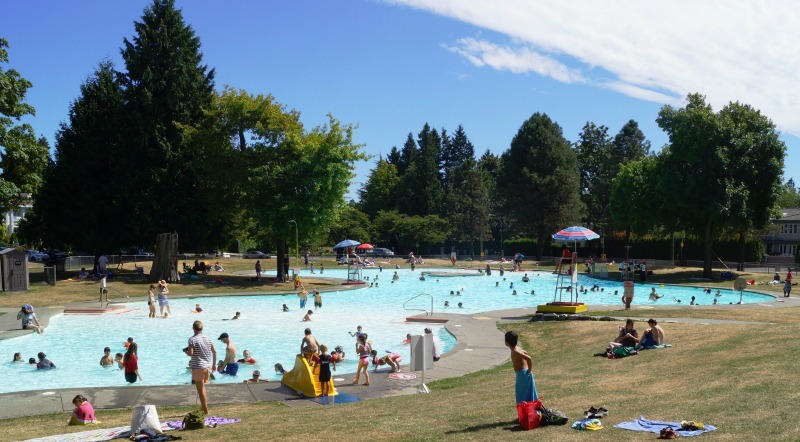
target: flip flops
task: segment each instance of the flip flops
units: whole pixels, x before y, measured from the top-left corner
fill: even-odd
[[[584,419],[599,419],[608,415],[608,409],[604,406],[599,407],[601,408],[596,408],[592,406],[584,412]]]

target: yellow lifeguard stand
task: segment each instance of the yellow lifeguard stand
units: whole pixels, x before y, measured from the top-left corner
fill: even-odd
[[[319,380],[319,376],[309,364],[306,358],[299,354],[296,357],[294,368],[283,375],[281,382],[299,393],[309,397],[318,397],[322,396],[322,388]],[[328,396],[333,396],[338,394],[334,385],[333,379],[331,379],[328,391]]]

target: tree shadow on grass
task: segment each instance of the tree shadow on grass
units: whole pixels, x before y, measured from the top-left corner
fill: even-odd
[[[470,433],[479,431],[484,430],[492,429],[501,428],[508,431],[523,431],[519,424],[518,420],[514,419],[514,420],[503,422],[497,422],[487,423],[476,425],[470,426],[460,430],[456,430],[446,431],[445,434],[449,434]]]

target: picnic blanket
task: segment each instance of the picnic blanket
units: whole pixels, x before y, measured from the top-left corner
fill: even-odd
[[[108,428],[102,429],[98,428],[85,431],[51,436],[26,440],[25,442],[74,442],[78,441],[83,442],[99,442],[119,438],[126,438],[130,436],[130,426],[119,426],[121,427]],[[161,431],[168,431],[173,429],[162,422],[161,427]]]
[[[696,436],[706,432],[716,430],[716,427],[706,424],[704,425],[705,429],[703,430],[682,430],[680,422],[670,422],[650,420],[646,419],[642,416],[637,420],[623,422],[616,424],[615,427],[634,431],[642,431],[660,434],[661,430],[670,426],[679,436]]]
[[[219,425],[237,423],[242,420],[235,418],[225,418],[213,416],[209,416],[204,419],[205,426],[210,426],[215,427]],[[166,426],[170,429],[182,429],[182,420],[176,420],[174,421],[170,421],[163,424],[162,423],[162,427]]]

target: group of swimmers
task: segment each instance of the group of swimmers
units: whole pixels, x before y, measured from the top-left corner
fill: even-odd
[[[37,354],[38,360],[32,357],[28,359],[28,364],[36,366],[37,370],[48,370],[55,369],[56,365],[46,358],[46,354],[44,352],[40,352]],[[21,353],[17,352],[13,356],[12,363],[24,363]]]

